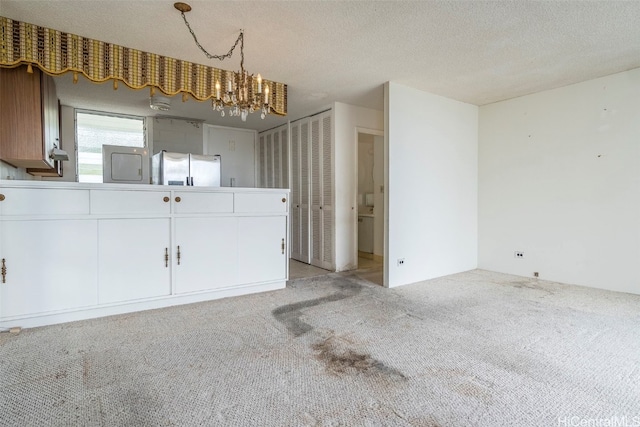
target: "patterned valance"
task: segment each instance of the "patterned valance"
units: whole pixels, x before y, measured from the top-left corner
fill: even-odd
[[[227,79],[234,79],[234,72],[180,60],[125,47],[6,18],[0,16],[0,67],[15,67],[23,64],[36,66],[49,75],[59,75],[69,72],[80,73],[93,82],[104,82],[112,79],[117,89],[117,80],[134,89],[149,87],[158,89],[167,95],[188,94],[200,101],[216,98],[215,83],[219,81],[222,87],[227,87]],[[270,112],[283,116],[287,114],[287,84],[263,80],[263,85],[268,83],[270,90]]]

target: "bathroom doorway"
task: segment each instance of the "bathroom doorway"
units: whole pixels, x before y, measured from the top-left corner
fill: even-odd
[[[382,286],[383,282],[384,227],[384,149],[383,145],[384,141],[383,133],[371,130],[358,130],[357,135],[357,227],[357,258],[358,262],[357,270],[360,277]]]

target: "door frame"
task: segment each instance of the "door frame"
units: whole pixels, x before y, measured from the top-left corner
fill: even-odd
[[[354,225],[353,230],[354,251],[352,255],[356,266],[358,265],[358,213],[357,209],[358,205],[358,178],[359,174],[358,165],[358,134],[369,134],[375,136],[384,137],[385,133],[384,130],[374,129],[363,127],[355,127],[354,140],[355,154],[354,158],[355,184],[356,187],[353,193],[352,206],[354,206],[354,214],[352,220]],[[387,179],[386,159],[383,158],[383,172],[384,198],[383,215],[388,211],[386,206],[388,198],[385,194],[388,190],[386,185]],[[388,283],[384,278],[386,277],[385,272],[387,269],[387,257],[383,256],[383,278],[384,286],[388,288]],[[386,231],[383,231],[383,254],[387,254],[387,244]],[[385,151],[383,147],[383,156],[385,155]],[[387,219],[383,218],[385,224]],[[375,228],[374,235],[375,237]]]

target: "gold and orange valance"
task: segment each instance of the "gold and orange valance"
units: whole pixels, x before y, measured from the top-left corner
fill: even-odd
[[[187,94],[200,101],[205,101],[216,97],[216,81],[226,88],[227,79],[234,79],[235,73],[233,72],[125,47],[6,18],[0,16],[0,67],[15,67],[23,64],[36,66],[49,75],[59,75],[69,72],[80,73],[93,82],[120,81],[134,89],[141,89],[147,87],[156,88],[168,95]],[[283,116],[287,114],[287,84],[264,80],[262,84],[268,84],[270,88],[270,112]]]

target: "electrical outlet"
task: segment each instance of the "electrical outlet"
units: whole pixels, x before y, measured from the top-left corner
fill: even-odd
[[[405,262],[405,259],[403,258],[399,258],[397,261],[397,266],[403,266]]]
[[[514,252],[514,257],[520,259],[522,259],[524,257],[524,253],[519,251],[515,251],[517,252]]]

